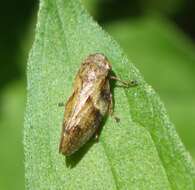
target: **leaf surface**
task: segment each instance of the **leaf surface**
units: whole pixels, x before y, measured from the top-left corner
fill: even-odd
[[[195,78],[194,71],[195,73],[195,46],[178,27],[166,19],[158,16],[148,16],[141,19],[131,19],[124,21],[116,22],[106,25],[106,29],[121,45],[124,49],[126,53],[136,64],[136,65],[143,74],[146,81],[150,83],[155,90],[159,93],[165,104],[171,119],[174,123],[177,130],[183,142],[194,158],[195,158],[195,142],[194,138],[195,130],[195,124],[194,120],[195,106],[194,98],[195,94],[195,88],[194,84]]]
[[[152,88],[143,79],[139,72],[127,58],[121,49],[113,39],[107,34],[93,21],[79,1],[75,0],[41,0],[36,31],[35,41],[29,57],[27,73],[28,75],[28,94],[24,133],[25,157],[26,185],[27,189],[107,189],[183,189],[194,189],[194,167],[190,157],[186,151],[168,117],[164,107]],[[136,79],[139,83],[138,87],[128,89],[114,88],[115,109],[115,113],[120,119],[119,125],[109,117],[105,123],[98,144],[92,140],[88,143],[79,151],[69,158],[66,158],[58,153],[58,147],[64,110],[56,105],[65,100],[71,95],[72,85],[75,75],[82,61],[90,54],[99,52],[104,53],[112,63],[113,69],[117,76],[125,80]]]

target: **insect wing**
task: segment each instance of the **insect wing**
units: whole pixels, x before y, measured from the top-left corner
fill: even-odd
[[[96,109],[91,98],[89,96],[85,104],[79,112],[76,119],[74,121],[74,125],[68,126],[64,126],[66,130],[66,131],[63,130],[61,138],[60,148],[60,152],[61,152],[65,155],[69,155],[76,151],[77,150],[90,139],[91,136],[95,133],[99,126],[101,121],[102,117],[98,109]]]

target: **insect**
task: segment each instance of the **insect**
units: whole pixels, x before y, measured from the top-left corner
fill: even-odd
[[[98,138],[98,131],[103,117],[109,113],[112,114],[113,110],[112,95],[110,89],[110,80],[116,80],[120,81],[123,85],[127,87],[136,85],[136,81],[132,81],[129,83],[121,80],[115,76],[111,76],[111,65],[105,55],[100,53],[96,53],[88,56],[81,65],[80,69],[76,75],[73,86],[73,93],[69,98],[65,106],[64,119],[62,128],[61,137],[59,148],[59,152],[67,156],[72,154],[76,151],[88,141],[95,133]]]

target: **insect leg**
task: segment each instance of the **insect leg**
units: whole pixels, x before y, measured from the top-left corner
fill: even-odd
[[[95,131],[95,140],[98,141],[99,140],[99,136],[101,131],[101,124],[100,126],[103,117],[98,109],[96,110],[96,114],[95,119],[96,117],[95,121],[94,126],[96,130]]]
[[[110,79],[113,80],[119,81],[122,85],[120,86],[123,87],[127,87],[125,88],[137,86],[138,84],[139,83],[135,80],[125,81],[115,76],[110,76]]]
[[[113,102],[113,98],[111,93],[110,92],[110,97],[108,110],[109,116],[110,114],[112,118],[114,118],[117,123],[120,122],[120,118],[119,118],[114,115]]]

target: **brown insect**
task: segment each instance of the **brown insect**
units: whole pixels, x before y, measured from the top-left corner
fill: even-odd
[[[73,93],[69,98],[65,106],[64,120],[61,134],[61,138],[59,148],[59,152],[67,156],[72,154],[76,151],[88,141],[95,133],[98,138],[98,131],[103,117],[108,113],[112,114],[112,96],[109,83],[111,79],[120,81],[123,85],[127,87],[136,85],[136,81],[132,81],[129,83],[121,80],[114,76],[111,76],[110,72],[111,70],[111,65],[106,57],[103,54],[97,53],[88,56],[81,66],[78,72],[74,81],[73,89]]]

